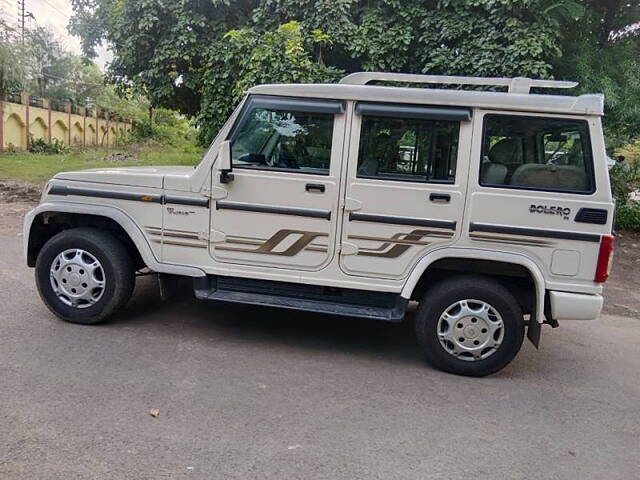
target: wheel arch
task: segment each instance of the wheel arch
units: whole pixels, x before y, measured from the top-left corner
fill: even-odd
[[[479,267],[482,263],[499,267],[513,267],[513,271],[506,274],[497,275],[502,277],[517,276],[517,271],[526,272],[534,288],[534,294],[533,303],[536,320],[542,324],[544,320],[544,304],[546,287],[543,274],[537,264],[529,258],[523,255],[491,250],[482,250],[455,248],[445,248],[430,253],[421,259],[413,269],[403,287],[401,296],[410,300],[425,287],[425,281],[430,273],[453,261],[460,261],[465,262],[465,273],[485,273]]]
[[[68,203],[45,203],[40,205],[26,215],[23,229],[24,255],[28,265],[33,268],[39,251],[47,240],[60,231],[79,226],[105,226],[117,232],[126,245],[138,256],[141,263],[156,272],[197,277],[206,275],[202,270],[192,267],[161,263],[155,255],[147,238],[134,220],[123,211],[116,207]],[[51,219],[56,217],[65,219],[52,228],[43,228]]]

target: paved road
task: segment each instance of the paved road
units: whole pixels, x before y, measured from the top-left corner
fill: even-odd
[[[525,479],[627,479],[640,478],[640,320],[606,315],[597,322],[567,323],[555,331],[545,330],[540,353],[527,344],[511,367],[488,379],[467,379],[439,373],[423,363],[409,327],[193,301],[160,303],[151,278],[139,283],[134,298],[122,316],[104,326],[86,327],[63,323],[52,316],[40,302],[34,286],[32,271],[23,266],[19,237],[0,234],[0,479],[149,479],[172,478],[213,479]],[[159,418],[149,416],[150,408],[160,408]]]

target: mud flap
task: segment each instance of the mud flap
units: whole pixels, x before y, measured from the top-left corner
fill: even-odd
[[[185,285],[185,280],[182,276],[167,274],[158,274],[158,280],[161,299],[165,301],[178,299],[184,296],[189,290]]]
[[[529,322],[528,323],[527,333],[527,337],[534,346],[538,349],[541,335],[541,324],[536,320],[535,315],[532,314]]]
[[[537,308],[535,304],[534,304],[531,312],[527,330],[527,337],[537,350],[540,342],[542,324],[537,321]],[[545,300],[545,306],[547,303]]]

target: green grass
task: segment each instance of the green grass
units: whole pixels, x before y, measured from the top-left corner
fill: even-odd
[[[164,146],[127,146],[118,148],[77,150],[62,154],[38,154],[26,152],[0,154],[0,179],[18,180],[38,183],[45,182],[58,172],[93,168],[131,166],[160,165],[194,165],[198,163],[203,153],[200,149],[193,147],[181,149]],[[122,153],[135,157],[135,161],[110,161],[105,159],[109,154]]]

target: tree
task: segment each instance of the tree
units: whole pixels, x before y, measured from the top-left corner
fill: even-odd
[[[25,55],[25,49],[17,37],[15,30],[8,25],[4,20],[0,20],[0,99],[6,98],[6,94],[20,92],[22,88],[22,84],[26,74]]]
[[[618,0],[582,0],[584,14],[575,24],[575,28],[564,30],[561,47],[563,55],[554,61],[553,68],[555,75],[560,78],[573,79],[581,83],[575,94],[600,92],[605,94],[605,113],[604,122],[607,144],[610,151],[640,136],[640,23],[640,1],[631,2]]]
[[[62,45],[51,31],[41,27],[38,27],[28,32],[25,45],[28,66],[23,89],[34,95],[51,99],[60,103],[69,102],[82,105],[88,101],[96,98],[104,87],[103,74],[94,64],[68,52]]]
[[[304,33],[297,22],[292,21],[280,26],[274,31],[261,32],[250,28],[230,31],[208,49],[203,79],[202,102],[197,122],[200,127],[200,138],[202,142],[208,142],[222,125],[235,105],[239,102],[247,89],[258,84],[279,82],[294,83],[312,83],[333,82],[343,73],[339,70],[313,61],[308,54],[317,45],[327,45],[327,37],[318,31]]]
[[[148,95],[153,107],[162,106],[175,109],[192,117],[199,111],[202,74],[208,46],[223,36],[227,31],[247,24],[256,2],[244,0],[230,2],[226,0],[188,0],[177,2],[170,0],[146,0],[125,2],[114,0],[73,0],[74,13],[69,26],[71,32],[81,37],[85,54],[90,58],[95,56],[95,47],[105,39],[114,51],[114,58],[109,69],[111,80],[115,83]]]
[[[205,127],[204,141],[218,127],[237,97],[239,85],[246,87],[257,81],[312,81],[335,78],[338,71],[379,70],[421,73],[504,76],[603,78],[603,69],[617,87],[630,80],[618,72],[610,76],[613,65],[602,65],[601,50],[634,34],[629,26],[640,19],[637,0],[631,3],[618,0],[380,0],[373,2],[369,0],[187,0],[180,2],[165,0],[73,0],[74,13],[69,29],[82,38],[85,53],[90,56],[97,45],[106,40],[115,52],[109,71],[112,81],[129,89],[146,92],[153,106],[172,108],[197,119]],[[300,37],[299,51],[295,59],[287,55],[282,26],[294,21]],[[281,66],[292,63],[307,65],[294,76]],[[630,47],[625,47],[626,67],[634,69]],[[620,102],[630,112],[631,95]],[[585,82],[587,88],[605,88],[601,85]],[[623,115],[625,125],[636,116]]]

